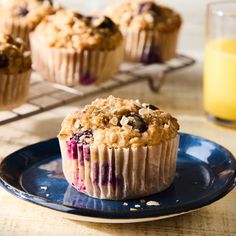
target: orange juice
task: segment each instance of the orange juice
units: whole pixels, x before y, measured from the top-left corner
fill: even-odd
[[[204,79],[204,91],[204,108],[206,112],[216,117],[228,120],[232,120],[236,121],[236,39],[224,39],[220,40],[215,40],[210,42],[206,45],[205,54]]]

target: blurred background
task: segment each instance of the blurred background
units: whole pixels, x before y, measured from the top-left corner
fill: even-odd
[[[161,0],[155,2],[162,3],[168,5],[176,10],[183,16],[184,22],[180,36],[179,45],[179,51],[183,52],[188,51],[195,51],[196,49],[203,50],[204,44],[204,34],[205,14],[207,2],[208,3],[213,1],[207,0],[190,1],[188,0]],[[112,3],[118,3],[122,0],[94,0],[90,1],[82,0],[58,0],[56,1],[62,4],[62,5],[72,9],[75,9],[83,13],[92,13],[101,11],[105,8],[107,4]],[[201,54],[204,51],[200,51]]]
[[[205,115],[202,102],[202,89],[204,54],[205,34],[205,23],[206,7],[208,3],[219,0],[200,0],[196,1],[184,0],[161,0],[157,3],[162,3],[174,9],[181,14],[183,19],[177,52],[196,59],[196,64],[189,67],[168,74],[164,84],[159,93],[152,93],[146,81],[144,81],[111,90],[105,90],[97,95],[87,97],[66,105],[14,122],[1,126],[0,131],[0,160],[15,150],[36,142],[54,137],[58,134],[62,121],[66,115],[91,102],[97,96],[102,97],[106,97],[111,94],[118,97],[137,98],[144,102],[157,105],[177,117],[181,127],[180,131],[189,133],[200,136],[214,141],[229,149],[236,156],[236,144],[235,146],[236,134],[235,129],[231,129],[216,125],[208,120]],[[2,208],[0,216],[3,222],[0,226],[9,233],[11,229],[17,232],[25,232],[21,235],[28,235],[36,233],[43,235],[42,231],[52,228],[52,234],[62,235],[64,229],[71,232],[76,235],[81,234],[100,235],[167,235],[236,235],[236,224],[235,191],[222,200],[211,206],[205,208],[200,211],[183,216],[151,223],[114,225],[108,224],[98,224],[80,223],[73,221],[58,220],[47,213],[40,210],[36,210],[27,205],[16,204],[15,199],[9,197],[3,190],[0,196],[6,203],[2,204]],[[65,7],[76,10],[85,14],[89,14],[102,11],[108,3],[122,2],[119,0],[55,0]],[[220,91],[217,95],[224,96],[225,93]],[[223,80],[227,77],[223,75]]]

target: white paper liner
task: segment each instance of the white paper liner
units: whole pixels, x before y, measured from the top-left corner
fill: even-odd
[[[28,50],[30,45],[29,42],[29,35],[32,30],[28,25],[21,23],[21,21],[20,20],[12,19],[7,19],[1,18],[0,21],[0,31],[4,32],[5,33],[9,34],[14,37],[18,37],[22,39],[24,41],[25,45],[25,46]]]
[[[121,63],[123,59],[123,44],[119,45],[118,47],[113,50],[86,50],[78,51],[71,49],[60,49],[49,47],[43,44],[34,33],[30,33],[30,39],[31,49],[33,64],[34,69],[38,71],[44,78],[44,79],[69,86],[96,84],[103,82],[111,78],[112,75],[118,70]]]
[[[68,156],[66,144],[66,140],[60,137],[59,136],[59,141],[62,155],[63,169],[64,174],[68,182],[74,186],[77,190],[95,198],[117,200],[134,198],[146,196],[160,192],[168,188],[174,179],[176,170],[176,161],[178,149],[179,136],[178,135],[174,138],[158,145],[152,146],[133,148],[96,148],[92,146],[90,148],[90,156],[89,160],[85,160],[85,155],[81,156],[78,150],[78,159],[73,159]],[[85,152],[87,147],[83,146],[83,152]]]
[[[175,57],[177,45],[178,37],[180,29],[175,30],[170,32],[161,32],[153,30],[147,30],[135,31],[131,29],[127,29],[122,31],[125,38],[125,53],[124,57],[126,61],[133,62],[142,62],[142,58],[143,58],[153,50],[153,48],[158,48],[158,52],[161,62],[167,61]]]
[[[23,73],[11,75],[0,74],[0,110],[9,110],[14,108],[17,107],[25,102],[27,98],[29,89],[30,80],[31,70],[30,70]]]

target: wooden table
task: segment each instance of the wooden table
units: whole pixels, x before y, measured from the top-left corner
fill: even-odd
[[[236,235],[236,190],[234,190],[225,197],[217,202],[198,211],[177,217],[154,222],[133,224],[101,224],[71,221],[55,215],[52,211],[29,203],[16,198],[8,193],[4,190],[0,188],[0,235],[102,235],[204,235]],[[181,131],[190,133],[205,137],[219,143],[227,148],[236,156],[236,130],[229,129],[217,126],[206,120],[202,107],[202,65],[203,57],[202,53],[203,31],[203,26],[198,24],[203,21],[203,18],[197,17],[193,18],[192,12],[199,12],[199,15],[203,15],[202,10],[206,3],[202,0],[197,3],[190,2],[186,0],[183,1],[188,9],[183,7],[185,16],[189,21],[183,31],[180,46],[183,51],[197,59],[197,63],[191,67],[169,75],[164,86],[159,94],[151,93],[146,83],[141,83],[114,90],[101,94],[102,98],[111,94],[131,98],[138,98],[144,102],[149,102],[155,104],[164,109],[169,111],[178,118],[181,127]],[[38,141],[56,136],[60,128],[60,124],[65,115],[70,112],[75,110],[94,99],[94,96],[84,100],[25,119],[0,126],[0,160],[13,151],[24,146]],[[178,5],[173,0],[168,2]]]

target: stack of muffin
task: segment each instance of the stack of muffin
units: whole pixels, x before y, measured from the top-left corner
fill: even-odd
[[[85,16],[77,12],[67,10],[53,4],[51,0],[0,0],[0,31],[2,32],[0,42],[0,95],[0,110],[13,108],[25,102],[29,85],[30,69],[29,54],[26,50],[31,50],[33,67],[47,80],[68,86],[96,84],[108,80],[118,69],[123,60],[131,62],[139,62],[147,64],[164,62],[175,56],[176,47],[178,35],[181,24],[180,15],[169,8],[157,4],[151,1],[131,1],[125,0],[121,5],[109,7],[103,15],[91,16]],[[24,92],[20,92],[22,88],[24,88]],[[18,79],[25,77],[29,79]],[[21,42],[16,38],[21,38]]]

